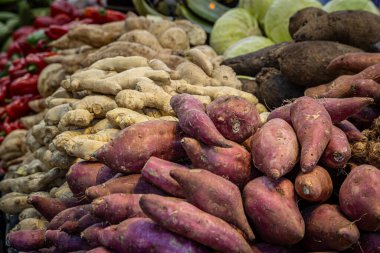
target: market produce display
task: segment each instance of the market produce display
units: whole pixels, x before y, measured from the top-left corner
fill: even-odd
[[[329,12],[313,7],[313,1],[300,1],[300,10],[286,18],[286,28],[295,41],[275,44],[275,40],[256,52],[230,57],[223,56],[224,52],[207,45],[207,34],[201,25],[183,19],[169,20],[159,16],[138,16],[131,12],[124,14],[92,7],[79,11],[80,19],[71,22],[59,36],[43,41],[47,52],[26,54],[26,58],[39,56],[40,62],[21,66],[38,65],[34,88],[26,93],[31,99],[24,103],[36,113],[25,112],[20,120],[25,129],[11,130],[0,145],[1,164],[7,171],[0,183],[0,209],[7,217],[6,243],[10,252],[188,252],[242,252],[253,253],[288,252],[378,252],[380,248],[380,203],[379,136],[380,132],[379,89],[380,58],[376,50],[376,34],[367,34],[338,28],[344,23],[365,22],[369,30],[377,30],[379,16],[365,11]],[[233,18],[235,13],[254,31],[268,19],[263,14],[279,3],[275,0],[263,2],[258,7],[248,1],[240,1],[240,8],[225,10],[218,16],[212,13],[205,19],[216,26],[224,17]],[[147,1],[134,1],[138,10],[153,8]],[[332,23],[331,18],[338,27],[324,28],[323,18]],[[186,8],[199,8],[198,1],[186,2]],[[319,37],[332,31],[339,35]],[[46,34],[54,25],[40,30]],[[241,28],[243,38],[249,29]],[[21,116],[7,115],[15,120]]]

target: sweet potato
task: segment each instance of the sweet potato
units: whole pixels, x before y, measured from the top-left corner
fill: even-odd
[[[236,96],[225,96],[216,99],[211,103],[207,106],[207,113],[209,117],[212,121],[219,132],[226,138],[230,140],[238,143],[242,142],[254,133],[255,133],[260,123],[259,115],[256,109],[254,104],[250,103],[243,98]]]
[[[350,122],[351,121],[345,120],[338,123],[336,123],[334,124],[344,132],[346,136],[349,141],[350,142],[363,141],[367,139],[367,138],[364,134],[360,132],[360,130],[356,128],[357,127]]]
[[[376,104],[380,104],[380,84],[377,82],[373,80],[369,79],[360,79],[353,82],[351,88],[352,94],[353,96],[364,97],[368,97],[373,98]]]
[[[364,253],[362,252],[371,253],[375,253],[379,251],[380,247],[380,237],[379,233],[361,233],[360,238],[358,243],[351,248],[345,251],[347,253]]]
[[[167,160],[178,160],[184,157],[184,152],[180,145],[180,140],[182,133],[177,122],[159,120],[154,121],[150,121],[137,124],[134,125],[122,130],[116,138],[111,142],[105,145],[94,154],[95,158],[114,170],[124,173],[129,172],[139,172],[150,157],[153,156]]]
[[[188,203],[180,200],[154,195],[143,195],[140,200],[140,205],[144,212],[146,214],[161,226],[171,231],[198,242],[215,250],[225,252],[238,252],[243,253],[252,251],[243,236],[224,221],[203,211]],[[193,231],[197,231],[197,233],[193,233]]]
[[[67,181],[70,189],[73,192],[74,196],[83,197],[87,188],[96,185],[96,180],[99,170],[104,166],[102,163],[86,162],[80,162],[71,166],[66,176]]]
[[[45,235],[46,241],[50,242],[61,252],[67,252],[81,250],[86,250],[90,248],[86,241],[79,236],[75,235],[70,235],[62,231],[56,230],[47,230]]]
[[[109,195],[113,193],[133,193],[134,190],[141,177],[141,175],[135,174],[137,175],[132,175],[120,177],[117,177],[109,180],[102,184],[90,187],[86,190],[86,196],[90,198],[90,199],[94,199],[103,196]]]
[[[331,138],[320,160],[326,167],[337,169],[341,169],[345,167],[347,163],[351,156],[351,150],[350,145],[346,136],[344,132],[337,127],[336,126],[332,126]]]
[[[341,186],[339,193],[339,201],[341,209],[345,215],[351,219],[356,221],[356,225],[362,230],[369,231],[379,231],[380,227],[380,206],[379,202],[380,198],[380,170],[373,166],[369,165],[360,165],[351,171]]]
[[[76,221],[87,214],[89,214],[91,210],[91,205],[89,204],[87,205],[82,205],[69,208],[62,211],[55,216],[50,222],[48,226],[49,231],[50,230],[54,230],[58,229],[67,222],[74,221]]]
[[[92,249],[87,251],[87,253],[111,253],[114,251],[110,251],[110,250],[103,247],[96,247],[98,248],[94,248]]]
[[[199,169],[190,170],[174,169],[169,173],[179,184],[182,188],[188,201],[197,207],[206,212],[222,219],[234,225],[244,232],[246,237],[252,242],[255,238],[255,237],[246,217],[244,211],[243,204],[239,189],[236,185],[225,179],[208,171]]]
[[[370,105],[370,106],[365,107],[354,115],[353,115],[349,118],[355,125],[356,126],[360,128],[369,128],[374,120],[379,117],[380,117],[380,109],[378,106],[374,105]]]
[[[210,171],[229,180],[237,185],[241,188],[248,182],[250,174],[250,154],[240,145],[230,141],[227,142],[232,148],[224,148],[212,146],[207,146],[196,140],[191,138],[183,138],[182,141],[183,148],[184,148],[194,167],[202,168]]]
[[[101,243],[108,248],[114,249],[117,252],[134,253],[157,252],[178,252],[201,253],[210,252],[206,248],[192,241],[182,237],[165,229],[154,222],[150,219],[146,218],[131,218],[119,224],[114,231],[111,231],[106,229],[99,231],[99,235]]]
[[[333,183],[331,178],[328,172],[323,168],[317,165],[313,170],[307,173],[300,172],[297,176],[295,180],[295,189],[298,195],[302,198],[309,201],[314,202],[324,202],[329,199],[333,191]]]
[[[98,172],[97,177],[96,175],[96,180],[95,185],[103,184],[104,183],[113,178],[118,173],[112,170],[112,169],[105,165],[103,165]]]
[[[180,94],[172,97],[170,104],[177,115],[179,119],[179,125],[184,132],[189,135],[205,143],[205,144],[223,147],[230,147],[226,144],[226,140],[223,136],[217,129],[212,121],[206,113],[203,104],[198,100],[192,96],[188,94]]]
[[[264,243],[259,243],[257,244],[251,245],[252,252],[255,253],[299,253],[304,252],[299,249],[300,248],[294,247],[287,247],[270,244]]]
[[[96,247],[101,246],[101,245],[98,239],[98,232],[107,226],[106,223],[97,223],[87,228],[81,232],[81,237],[84,238],[91,247]]]
[[[380,41],[380,36],[371,32],[380,29],[380,17],[377,15],[370,12],[356,10],[354,11],[338,11],[315,17],[314,19],[310,20],[293,34],[293,39],[296,41],[308,41],[312,40],[325,41],[335,41],[349,45],[355,46],[363,49],[367,51],[374,51],[374,44]],[[371,33],[371,37],[367,35]]]
[[[112,224],[117,224],[129,218],[134,217],[146,217],[141,209],[140,210],[139,201],[142,195],[138,194],[130,194],[117,193],[95,199],[92,203],[92,207],[94,215]]]
[[[141,176],[133,190],[133,193],[138,194],[155,194],[163,196],[167,196],[169,195],[165,192],[156,187],[145,180]]]
[[[256,168],[257,168],[269,177],[277,179],[286,174],[293,169],[298,160],[299,148],[296,134],[291,126],[285,121],[281,119],[273,119],[269,121],[253,135],[251,142],[252,147],[251,150],[253,162]]]
[[[359,72],[375,64],[380,63],[380,53],[366,53],[362,52],[364,53],[348,53],[337,57],[331,61],[327,67],[328,70],[331,70],[342,69],[354,72]]]
[[[304,222],[295,200],[294,193],[294,187],[290,180],[283,178],[275,181],[265,176],[262,176],[251,181],[246,185],[243,192],[244,204],[246,212],[249,218],[253,223],[254,227],[264,241],[270,243],[281,245],[293,245],[297,243],[303,238],[305,230]]]
[[[185,195],[180,185],[170,176],[170,170],[176,169],[187,170],[187,167],[174,163],[160,159],[156,157],[151,157],[144,166],[141,172],[143,179],[170,194],[176,197],[183,198]]]
[[[21,231],[10,232],[7,236],[7,242],[9,246],[19,251],[30,251],[37,250],[46,246],[45,237],[45,230],[19,230]]]
[[[328,251],[333,250],[342,251],[348,248],[359,240],[360,234],[358,229],[355,224],[346,219],[340,211],[337,205],[323,204],[318,206],[309,208],[303,211],[303,215],[305,222],[305,236],[302,242],[304,249],[308,251]]]
[[[300,97],[292,105],[290,109],[291,120],[301,146],[301,152],[300,165],[303,172],[311,171],[316,165],[322,155],[324,150],[330,141],[332,125],[331,118],[330,116],[324,107],[314,99],[306,97]]]

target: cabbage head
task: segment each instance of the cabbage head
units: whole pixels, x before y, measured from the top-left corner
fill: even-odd
[[[322,7],[321,3],[316,0],[275,0],[271,6],[268,10],[265,16],[264,25],[266,34],[270,39],[276,43],[284,42],[292,39],[290,35],[288,30],[289,22],[290,17],[298,11],[304,8],[309,7]]]
[[[371,12],[375,14],[379,14],[379,10],[371,0],[332,0],[323,7],[324,11],[331,12],[343,10],[363,10]]]
[[[246,9],[258,20],[261,26],[264,26],[264,21],[265,15],[267,11],[272,4],[274,0],[240,0],[239,3],[239,7]]]
[[[240,8],[235,8],[228,11],[219,18],[215,23],[210,36],[210,44],[218,54],[223,54],[226,49],[231,45],[240,40],[249,36],[256,35],[262,35],[257,21],[247,10]]]
[[[226,59],[245,54],[249,53],[254,52],[263,48],[270,46],[274,44],[271,40],[265,37],[261,36],[251,36],[240,40],[232,45],[224,52],[224,56]]]

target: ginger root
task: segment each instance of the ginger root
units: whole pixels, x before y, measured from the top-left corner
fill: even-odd
[[[129,69],[140,67],[147,67],[148,65],[148,60],[145,58],[141,56],[133,56],[125,57],[121,56],[117,56],[115,57],[102,59],[94,63],[88,68],[93,69],[97,69],[105,71],[111,71],[122,72]]]
[[[113,126],[109,120],[105,118],[101,120],[94,125],[90,127],[91,128],[85,130],[86,133],[94,134],[102,130],[108,129],[112,129],[113,127]]]
[[[87,96],[80,100],[72,104],[72,108],[75,110],[82,109],[86,110],[93,114],[95,118],[104,118],[107,112],[117,107],[117,105],[115,101],[111,98],[106,96],[98,95],[89,95],[91,96]]]
[[[45,120],[46,125],[57,125],[60,121],[64,115],[72,109],[70,105],[68,104],[61,104],[63,105],[59,105],[52,108],[47,111],[44,117],[44,122]]]
[[[47,106],[49,109],[59,105],[66,104],[72,104],[78,101],[78,99],[72,98],[49,98],[51,99],[47,99]]]
[[[26,194],[16,192],[12,192],[7,194],[6,194],[1,198],[0,199],[0,210],[5,213],[12,214],[17,214],[24,210],[25,209],[31,207],[27,202],[28,195]],[[6,179],[3,181],[8,180],[10,179]]]
[[[83,128],[89,126],[91,122],[94,118],[94,114],[90,113],[88,110],[82,109],[78,109],[74,110],[71,110],[64,114],[59,122],[58,127],[58,129],[63,130],[64,130],[69,126],[74,126]]]
[[[123,41],[136,43],[147,46],[156,51],[162,51],[164,50],[157,38],[153,34],[146,30],[135,29],[124,34],[117,40],[119,41]]]

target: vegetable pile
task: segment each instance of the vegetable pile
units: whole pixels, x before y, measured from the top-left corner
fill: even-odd
[[[377,76],[380,71],[377,53],[364,52],[373,44],[357,44],[353,35],[347,44],[311,39],[273,45],[251,54],[225,60],[206,44],[206,32],[199,26],[185,20],[171,21],[155,17],[143,17],[128,12],[125,20],[101,24],[78,24],[68,29],[67,33],[49,44],[57,53],[44,59],[48,64],[39,75],[37,88],[42,98],[29,103],[39,114],[27,130],[16,130],[9,134],[0,146],[0,158],[8,169],[4,180],[0,181],[0,208],[15,224],[7,234],[7,246],[22,252],[233,252],[239,253],[299,252],[378,252],[380,240],[380,172],[378,168],[379,104]],[[304,22],[305,16],[323,17],[336,14],[320,13],[321,9],[307,8],[292,16],[290,25],[296,34],[314,21]],[[260,100],[247,90],[255,90],[235,74],[256,75]],[[269,112],[259,100],[274,109]]]

